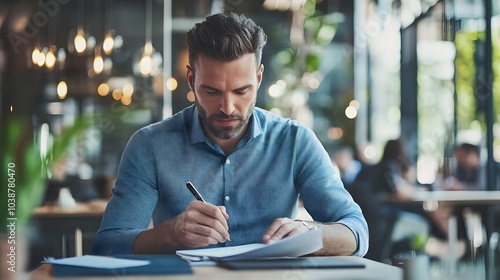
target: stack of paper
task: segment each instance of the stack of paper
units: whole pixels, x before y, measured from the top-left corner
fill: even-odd
[[[268,244],[257,243],[237,246],[203,249],[180,250],[175,253],[184,259],[192,262],[208,260],[246,260],[253,259],[276,258],[289,258],[303,256],[315,252],[323,247],[322,236],[322,232],[318,227],[311,230],[285,238],[274,243]]]

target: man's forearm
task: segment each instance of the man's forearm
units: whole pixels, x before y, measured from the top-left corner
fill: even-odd
[[[356,238],[352,232],[349,228],[342,224],[325,224],[315,223],[322,229],[323,235],[323,248],[320,250],[314,253],[314,255],[323,256],[348,256],[353,255],[357,248]]]

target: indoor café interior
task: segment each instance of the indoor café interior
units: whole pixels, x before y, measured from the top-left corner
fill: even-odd
[[[202,108],[189,79],[196,77],[185,35],[209,16],[220,13],[244,15],[259,25],[268,37],[261,58],[262,72],[254,105],[279,118],[289,119],[313,132],[334,171],[334,176],[361,210],[369,232],[368,251],[362,256],[346,258],[363,264],[364,269],[308,268],[260,269],[233,271],[215,266],[190,266],[191,275],[181,279],[256,279],[463,279],[500,279],[500,0],[193,0],[1,0],[0,5],[0,148],[2,157],[0,256],[0,279],[57,279],[57,271],[50,271],[47,257],[63,260],[69,258],[95,255],[93,244],[110,199],[121,194],[115,188],[124,151],[138,131],[145,127],[171,118],[188,107]],[[293,219],[308,227],[313,218],[298,192]],[[257,186],[269,179],[254,177],[250,169],[244,179]],[[179,158],[175,170],[181,168],[184,160]],[[129,279],[118,273],[115,279]],[[229,195],[220,199],[230,203]],[[82,279],[101,279],[97,275]]]

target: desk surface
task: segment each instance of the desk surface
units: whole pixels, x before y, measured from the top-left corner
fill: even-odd
[[[107,205],[107,201],[103,200],[96,200],[85,203],[77,203],[75,207],[66,209],[55,205],[48,206],[44,206],[36,208],[33,213],[35,217],[48,217],[85,216],[99,216],[103,214]]]
[[[252,270],[234,271],[222,268],[211,266],[201,267],[193,267],[194,274],[188,275],[169,275],[169,279],[196,279],[231,280],[236,279],[240,280],[253,279],[265,280],[286,279],[343,279],[347,280],[352,279],[366,279],[403,280],[403,272],[400,268],[358,257],[338,257],[348,260],[364,263],[366,267],[362,269],[353,268],[349,269],[305,269],[261,270]],[[45,264],[30,274],[28,279],[37,280],[61,280],[65,279],[72,280],[80,279],[76,277],[64,278],[56,278],[50,277],[51,265]],[[165,274],[158,276],[142,276],[137,278],[150,280],[165,279]],[[81,279],[90,280],[102,280],[111,279],[108,277],[86,277]],[[113,279],[131,279],[126,277],[117,277]]]

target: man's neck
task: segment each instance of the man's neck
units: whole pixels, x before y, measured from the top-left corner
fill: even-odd
[[[204,127],[203,128],[205,134],[221,148],[226,156],[229,156],[233,151],[236,146],[248,129],[251,123],[247,123],[247,124],[244,128],[239,135],[234,138],[228,139],[222,139],[218,138],[213,135]]]

